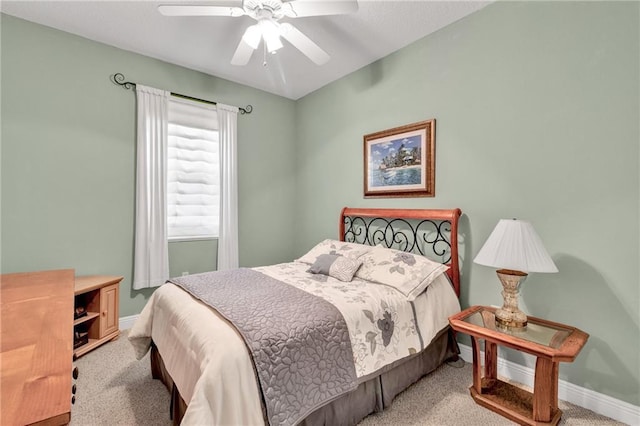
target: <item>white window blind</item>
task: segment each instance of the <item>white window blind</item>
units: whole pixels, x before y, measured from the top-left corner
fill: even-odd
[[[219,236],[220,198],[220,165],[218,123],[216,107],[176,98],[170,98],[168,112],[167,194],[167,216],[168,238],[173,240],[186,239],[213,238]]]

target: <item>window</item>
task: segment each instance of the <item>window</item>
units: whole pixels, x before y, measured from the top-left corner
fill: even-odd
[[[181,240],[217,238],[219,234],[220,196],[220,168],[218,122],[215,107],[172,97],[169,101],[168,114],[167,189],[167,231],[169,240]]]

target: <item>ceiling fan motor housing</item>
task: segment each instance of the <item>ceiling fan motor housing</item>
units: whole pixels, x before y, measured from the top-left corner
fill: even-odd
[[[281,0],[244,0],[243,7],[248,14],[256,19],[260,19],[271,18],[276,20],[280,19],[284,16],[283,3]]]

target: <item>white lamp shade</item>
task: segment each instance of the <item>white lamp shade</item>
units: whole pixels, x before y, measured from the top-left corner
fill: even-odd
[[[501,219],[475,258],[473,263],[498,268],[515,270],[525,272],[558,272],[557,267],[545,249],[539,237],[530,222],[513,219]]]

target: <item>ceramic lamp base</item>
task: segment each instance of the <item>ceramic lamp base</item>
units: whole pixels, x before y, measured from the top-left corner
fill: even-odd
[[[497,309],[495,314],[496,324],[506,328],[524,328],[527,324],[527,315],[519,309],[518,302],[519,290],[520,286],[527,276],[525,272],[502,269],[496,272],[502,284],[503,288],[502,294],[503,298],[503,304],[502,308]]]

